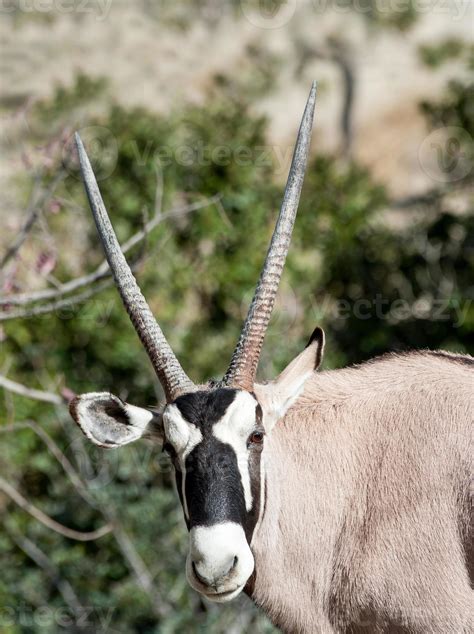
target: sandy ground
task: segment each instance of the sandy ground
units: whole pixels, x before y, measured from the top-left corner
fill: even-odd
[[[420,44],[435,43],[450,35],[472,42],[474,8],[471,2],[435,2],[421,14],[415,26],[407,32],[369,29],[363,15],[326,9],[323,13],[315,1],[289,0],[274,19],[251,10],[243,0],[239,18],[223,5],[211,4],[211,8],[190,15],[174,8],[174,12],[190,26],[184,31],[165,18],[167,2],[108,0],[81,0],[72,14],[64,9],[70,5],[63,0],[18,0],[15,4],[23,8],[14,16],[6,10],[7,2],[2,3],[0,31],[1,59],[1,120],[2,158],[0,182],[0,216],[21,217],[21,212],[13,178],[24,169],[22,154],[28,146],[28,119],[21,107],[30,100],[51,94],[57,83],[71,84],[79,69],[92,76],[108,76],[111,95],[125,105],[143,105],[166,114],[181,100],[202,102],[215,73],[223,73],[238,79],[243,68],[251,69],[253,59],[248,47],[257,46],[275,56],[280,66],[276,88],[254,106],[270,118],[270,141],[284,153],[292,142],[311,79],[316,78],[321,85],[313,149],[335,150],[340,146],[341,71],[333,62],[314,58],[309,61],[300,75],[296,74],[295,41],[325,50],[330,37],[344,40],[356,75],[356,95],[354,107],[354,155],[371,168],[375,176],[388,186],[393,195],[398,196],[419,192],[436,185],[425,164],[430,158],[419,159],[420,147],[426,137],[424,122],[417,110],[419,100],[439,96],[447,78],[464,71],[450,64],[434,72],[421,65],[417,52]],[[31,6],[43,7],[41,11],[31,12]]]

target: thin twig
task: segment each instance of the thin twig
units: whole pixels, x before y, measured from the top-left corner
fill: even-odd
[[[332,59],[339,67],[342,74],[343,82],[343,104],[340,119],[340,123],[343,139],[343,151],[346,156],[350,156],[353,138],[353,110],[355,87],[355,74],[350,55],[343,51],[339,52],[335,51]]]
[[[388,203],[391,208],[404,209],[408,209],[415,206],[430,206],[434,204],[442,198],[450,194],[454,194],[460,191],[468,193],[472,193],[473,189],[470,184],[459,180],[458,182],[445,184],[443,186],[432,188],[421,193],[393,199]]]
[[[49,187],[44,191],[37,201],[37,194],[41,177],[38,176],[32,193],[26,219],[18,234],[11,245],[7,250],[0,261],[0,269],[3,269],[10,260],[18,253],[32,229],[40,214],[46,202],[52,195],[58,184],[65,178],[65,171],[60,171],[53,180]]]
[[[43,428],[33,421],[24,421],[4,426],[0,426],[0,434],[5,433],[10,433],[25,429],[29,429],[35,433],[45,444],[49,451],[61,466],[79,495],[89,504],[94,507],[98,506],[95,500],[90,494],[85,483],[75,469],[67,457],[54,440]]]
[[[3,269],[6,265],[16,254],[18,252],[37,219],[39,214],[39,206],[37,200],[42,180],[42,174],[36,174],[26,213],[26,218],[16,237],[13,242],[7,250],[0,261],[0,269]]]
[[[5,306],[24,305],[46,300],[56,299],[66,294],[74,292],[86,286],[88,286],[109,276],[111,272],[105,259],[93,273],[74,279],[60,285],[55,289],[47,289],[35,292],[14,294],[0,297],[0,307]],[[205,200],[171,210],[161,214],[157,214],[141,229],[121,245],[122,251],[125,255],[135,246],[139,243],[159,224],[165,219],[184,215],[216,203],[221,200],[221,195],[219,194]],[[18,312],[19,313],[8,313],[15,316],[13,318],[29,315]],[[0,312],[0,321],[5,320],[1,310]],[[49,308],[46,312],[52,312]]]
[[[77,595],[69,581],[63,578],[58,568],[46,554],[36,544],[26,537],[21,535],[16,531],[14,532],[6,527],[6,530],[14,543],[39,567],[43,569],[49,579],[56,587],[66,603],[76,617],[76,627],[83,630],[84,628],[80,621],[80,617],[85,613],[85,609],[82,605]]]
[[[30,308],[25,308],[10,312],[4,312],[0,311],[0,322],[21,318],[28,318],[51,313],[65,309],[69,309],[78,304],[83,303],[95,295],[112,286],[113,286],[113,280],[107,279],[91,288],[83,292],[50,303],[37,305]]]
[[[110,506],[103,511],[114,527],[114,535],[120,548],[122,553],[128,562],[142,590],[149,596],[152,609],[155,615],[159,617],[168,616],[171,610],[169,605],[165,604],[155,588],[152,576],[148,568],[136,549],[131,539],[123,527],[117,520],[114,512]]]
[[[0,386],[9,391],[24,397],[31,399],[49,403],[56,405],[63,405],[67,400],[54,393],[29,388],[2,375],[0,375]]]
[[[115,539],[131,570],[140,586],[148,596],[154,612],[157,616],[162,617],[169,614],[170,608],[165,604],[154,586],[153,577],[137,551],[133,542],[123,527],[121,522],[117,517],[114,509],[109,500],[107,504],[99,505],[89,491],[87,482],[83,480],[71,463],[52,438],[36,423],[32,421],[26,421],[22,423],[17,423],[4,427],[0,427],[0,432],[11,432],[27,428],[31,429],[44,441],[48,448],[61,465],[73,485],[82,498],[93,507],[98,507],[110,526]]]
[[[78,531],[67,527],[57,522],[43,512],[32,504],[25,498],[11,485],[0,476],[0,488],[6,495],[22,509],[48,528],[70,539],[83,542],[95,540],[100,538],[112,531],[112,527],[109,523],[94,531],[86,532]]]
[[[22,495],[7,482],[0,477],[0,488],[15,502],[23,509],[28,512],[36,519],[48,527],[68,537],[81,540],[97,538],[111,531],[131,570],[140,586],[150,599],[151,608],[156,616],[163,617],[169,614],[170,606],[165,603],[155,588],[152,575],[117,516],[110,501],[104,505],[100,505],[100,509],[108,524],[97,531],[89,533],[82,533],[61,525],[28,502]],[[87,482],[83,480],[71,463],[48,433],[31,420],[1,428],[0,432],[11,432],[21,429],[30,428],[43,440],[50,451],[61,465],[78,493],[93,507],[97,507],[96,501],[89,491]],[[30,389],[0,376],[7,388],[14,387],[16,392],[26,396],[55,404],[63,404],[63,400],[59,395]]]
[[[341,41],[331,38],[327,44],[327,49],[312,46],[303,41],[299,43],[301,49],[299,62],[295,72],[297,75],[301,75],[306,64],[313,58],[327,60],[336,64],[341,72],[343,83],[343,95],[341,112],[340,117],[340,125],[342,140],[342,150],[345,156],[349,157],[350,155],[353,137],[353,111],[356,83],[355,71],[350,54],[345,48]]]

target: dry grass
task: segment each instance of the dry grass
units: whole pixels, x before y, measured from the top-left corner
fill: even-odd
[[[339,69],[330,61],[311,59],[298,77],[295,73],[297,62],[295,42],[301,41],[323,49],[331,36],[346,40],[356,72],[357,92],[354,113],[354,152],[396,196],[423,190],[434,184],[419,166],[417,149],[426,134],[423,121],[417,112],[417,102],[440,93],[447,77],[453,74],[453,67],[434,72],[423,67],[418,59],[417,48],[419,44],[438,40],[449,35],[468,40],[472,37],[468,16],[456,20],[440,8],[421,15],[415,27],[406,33],[395,31],[370,32],[362,16],[327,11],[323,14],[316,12],[313,3],[298,3],[298,10],[283,28],[262,29],[243,16],[237,17],[228,10],[187,14],[183,8],[170,15],[164,10],[173,6],[165,2],[156,4],[160,10],[151,10],[152,3],[114,0],[106,13],[19,13],[15,19],[7,13],[0,25],[2,53],[2,79],[0,132],[2,137],[2,164],[0,186],[0,218],[19,219],[23,210],[12,180],[24,170],[23,152],[31,150],[31,131],[25,103],[49,95],[57,84],[71,84],[78,71],[94,76],[109,77],[111,96],[126,105],[141,105],[166,113],[182,101],[202,102],[216,73],[223,73],[238,80],[244,66],[250,67],[253,62],[249,47],[256,45],[278,59],[278,74],[275,88],[256,102],[255,107],[269,116],[271,141],[284,150],[291,143],[311,78],[321,81],[314,149],[335,150],[340,146],[339,117],[341,102],[341,79]],[[189,19],[186,28],[176,25],[177,16],[182,23]],[[472,5],[463,7],[472,13]]]

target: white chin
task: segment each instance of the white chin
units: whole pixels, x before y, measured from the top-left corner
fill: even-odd
[[[217,587],[217,592],[204,585],[194,576],[189,558],[188,559],[186,565],[186,570],[188,582],[192,588],[208,600],[215,603],[225,603],[233,600],[242,592],[249,578],[251,573],[247,576],[243,577],[228,584],[228,591],[225,584]]]
[[[232,591],[215,594],[210,594],[203,592],[200,593],[208,600],[215,603],[226,603],[231,601],[237,597],[241,593],[243,589],[245,584]]]
[[[241,525],[229,522],[206,527],[200,526],[192,528],[190,532],[190,550],[186,563],[186,572],[188,581],[192,587],[210,601],[220,603],[231,601],[241,593],[254,570],[254,559]],[[227,570],[229,561],[235,561],[234,565],[231,569]],[[196,563],[199,568],[200,576],[195,567]],[[205,580],[211,580],[208,585]]]

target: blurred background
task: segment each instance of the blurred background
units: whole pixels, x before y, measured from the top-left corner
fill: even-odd
[[[109,390],[135,404],[154,404],[162,399],[161,390],[109,278],[78,173],[70,135],[80,129],[95,168],[115,229],[155,314],[187,372],[196,382],[221,375],[227,366],[258,277],[280,203],[299,121],[312,80],[318,80],[318,98],[311,156],[291,248],[261,360],[260,377],[270,379],[299,351],[317,323],[324,327],[328,337],[325,369],[356,363],[391,350],[432,347],[474,353],[474,160],[473,7],[468,0],[284,0],[180,0],[1,0],[1,33],[0,338],[0,632],[266,633],[275,631],[244,596],[226,607],[207,604],[187,586],[184,574],[187,537],[168,462],[158,448],[142,443],[114,452],[99,451],[87,444],[67,413],[67,402],[75,392]]]

